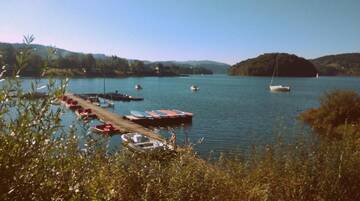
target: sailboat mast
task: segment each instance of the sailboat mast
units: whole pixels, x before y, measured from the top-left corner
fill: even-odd
[[[103,82],[103,93],[105,96],[105,77],[104,75]]]
[[[275,60],[273,67],[273,71],[272,78],[270,83],[270,87],[272,85],[275,74],[275,72],[277,69],[276,70],[277,66],[277,56],[278,56],[276,53]]]

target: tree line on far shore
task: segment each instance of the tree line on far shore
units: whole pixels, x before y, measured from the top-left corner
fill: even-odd
[[[46,51],[44,46],[32,45],[30,53],[26,58],[27,68],[21,72],[21,76],[38,76],[42,75],[63,76],[74,76],[95,77],[108,76],[106,77],[129,76],[175,76],[185,74],[212,74],[212,71],[202,67],[186,67],[173,64],[164,64],[160,62],[146,62],[139,60],[129,60],[115,56],[108,56],[96,57],[96,55],[71,52],[55,48],[49,47]],[[24,47],[18,44],[17,46],[6,43],[0,43],[0,63],[6,64],[7,68],[7,75],[13,73],[16,68],[16,54],[22,52]],[[47,66],[46,71],[43,66]]]

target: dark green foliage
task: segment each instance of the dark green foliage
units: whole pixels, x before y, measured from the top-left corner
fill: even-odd
[[[139,60],[129,60],[115,56],[108,57],[108,56],[97,54],[86,54],[71,52],[62,49],[38,45],[30,44],[26,46],[23,44],[16,44],[0,43],[0,50],[3,62],[7,64],[9,68],[6,75],[10,75],[15,68],[16,54],[25,48],[32,49],[32,55],[27,55],[29,66],[26,70],[20,72],[22,76],[38,76],[42,75],[53,76],[76,76],[99,77],[105,76],[109,77],[128,76],[176,76],[182,74],[212,74],[211,71],[200,66],[192,68],[172,63],[163,65],[168,69],[162,72],[157,71],[155,68],[159,63],[145,63]],[[45,72],[42,66],[48,61],[49,49],[53,48],[53,53],[54,57],[47,64]]]
[[[274,69],[277,66],[276,76],[303,77],[312,77],[316,75],[317,71],[312,63],[307,60],[303,58],[297,57],[296,55],[292,55],[284,53],[269,53],[265,54],[259,56],[255,58],[249,59],[236,64],[231,67],[228,72],[231,75],[259,76],[272,76]]]
[[[360,53],[347,53],[349,54],[345,54],[331,55],[325,56],[311,60],[314,64],[320,73],[320,75],[344,75],[359,76],[360,74]]]

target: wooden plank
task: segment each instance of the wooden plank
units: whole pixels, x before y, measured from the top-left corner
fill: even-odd
[[[66,93],[65,95],[70,98],[77,101],[79,105],[86,109],[91,109],[93,113],[97,115],[100,119],[106,122],[111,122],[115,128],[119,129],[120,131],[129,132],[138,132],[142,134],[151,138],[156,139],[162,142],[166,141],[163,137],[149,129],[146,128],[138,124],[132,122],[123,118],[123,116],[113,113],[91,103],[85,100],[70,93]]]

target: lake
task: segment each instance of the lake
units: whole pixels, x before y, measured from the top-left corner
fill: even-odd
[[[222,75],[207,75],[205,76],[173,77],[156,77],[106,78],[105,83],[107,92],[118,90],[121,93],[143,97],[145,101],[131,102],[115,102],[115,108],[109,110],[125,116],[131,110],[177,109],[194,113],[192,124],[180,126],[174,129],[177,134],[179,144],[184,143],[185,135],[189,138],[190,142],[195,144],[195,149],[201,156],[206,156],[210,153],[231,152],[240,152],[247,151],[251,145],[267,143],[271,143],[280,132],[284,139],[290,141],[302,133],[302,126],[297,119],[298,114],[305,110],[319,105],[319,97],[328,90],[335,89],[351,89],[359,91],[360,79],[355,77],[335,77],[305,78],[277,78],[274,84],[290,85],[292,90],[288,93],[271,93],[268,88],[271,77],[242,77]],[[82,93],[103,92],[104,78],[90,78],[88,79],[71,79],[67,90],[74,93]],[[117,150],[121,141],[118,135],[105,140],[110,148]],[[74,113],[68,112],[63,116],[65,124],[77,123]],[[201,88],[196,92],[192,92],[189,87],[194,84]],[[170,137],[166,129],[161,129],[160,133],[166,137]],[[143,89],[138,91],[133,88],[137,84],[142,85]],[[201,145],[196,143],[200,138],[204,139]]]

